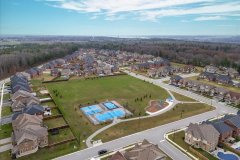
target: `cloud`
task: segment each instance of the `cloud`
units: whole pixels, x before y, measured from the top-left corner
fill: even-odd
[[[46,0],[51,6],[64,9],[76,11],[82,13],[90,13],[94,14],[99,13],[106,16],[105,20],[114,19],[121,19],[126,17],[126,14],[132,13],[132,15],[136,16],[140,20],[148,20],[155,21],[160,18],[163,17],[191,15],[195,15],[200,17],[203,16],[207,16],[211,17],[216,16],[220,16],[221,14],[240,16],[240,3],[232,0],[227,1],[211,0]]]
[[[217,20],[221,20],[225,18],[221,16],[200,16],[202,17],[198,17],[193,20],[198,21],[208,21]]]

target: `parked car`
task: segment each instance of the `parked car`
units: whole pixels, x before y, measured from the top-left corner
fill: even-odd
[[[105,149],[103,149],[98,151],[98,155],[102,155],[107,153],[109,151]]]

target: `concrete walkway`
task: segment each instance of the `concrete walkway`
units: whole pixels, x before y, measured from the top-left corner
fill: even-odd
[[[11,137],[3,139],[0,140],[0,145],[7,144],[7,143],[11,143],[12,141]]]

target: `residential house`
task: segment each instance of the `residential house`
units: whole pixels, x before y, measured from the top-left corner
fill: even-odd
[[[185,73],[191,73],[195,71],[195,67],[192,65],[187,65],[183,67],[182,68],[182,72]]]
[[[202,72],[199,76],[199,78],[208,80],[209,81],[216,81],[216,74],[208,72]]]
[[[136,144],[132,149],[128,150],[124,153],[117,152],[110,158],[107,160],[165,160],[167,156],[158,148],[158,146],[151,143],[146,140],[143,140],[142,144]]]
[[[212,65],[208,65],[204,67],[204,71],[207,72],[211,73],[215,73],[219,70],[218,67],[216,67]]]
[[[189,127],[186,129],[185,134],[185,142],[192,146],[196,148],[200,148],[206,151],[211,151],[215,150],[218,143],[219,138],[220,134],[219,133],[212,125],[208,124],[196,124],[190,123]]]
[[[231,77],[230,77],[227,75],[219,75],[217,76],[216,77],[216,82],[220,83],[221,84],[231,84],[232,86],[233,83]]]
[[[234,78],[238,79],[239,77],[239,72],[236,70],[232,68],[228,68],[227,67],[226,72],[231,78]]]
[[[16,100],[13,102],[11,107],[13,112],[17,112],[22,110],[23,109],[27,106],[35,104],[40,104],[40,102],[39,98],[38,98],[34,96],[28,96],[30,97],[21,98],[23,99]]]
[[[118,151],[109,158],[107,159],[110,160],[127,160],[123,154],[120,152]]]
[[[11,101],[16,101],[20,100],[24,98],[27,98],[33,96],[33,94],[23,90],[19,90],[13,94],[11,98],[13,100]]]
[[[237,115],[233,116],[225,120],[225,123],[230,126],[233,130],[233,137],[239,137],[240,135],[240,115]]]
[[[221,121],[218,120],[218,121],[211,123],[216,130],[220,133],[219,140],[220,142],[224,142],[227,138],[232,137],[233,133],[233,129],[223,121],[219,120]]]
[[[182,77],[178,75],[175,75],[171,77],[170,80],[170,84],[177,86],[180,86],[181,85],[181,81],[183,78]]]
[[[33,105],[29,105],[25,107],[25,108],[20,111],[13,114],[12,119],[13,120],[14,120],[20,115],[24,113],[32,115],[41,116],[45,115],[44,114],[45,108],[42,106],[38,104],[31,104]]]
[[[31,115],[27,114],[23,114],[19,115],[16,119],[12,121],[13,132],[12,137],[12,146],[13,144],[12,152],[12,156],[18,158],[27,155],[37,152],[38,148],[42,148],[46,146],[48,146],[48,133],[47,129],[43,124],[42,117],[40,116]]]
[[[22,74],[18,74],[13,76],[10,78],[11,83],[11,87],[12,93],[14,93],[18,91],[18,90],[22,90],[26,91],[31,92],[31,88],[29,86],[27,78],[23,75]]]
[[[64,77],[69,78],[70,76],[71,74],[72,76],[72,71],[69,69],[63,69],[61,72],[61,76]]]
[[[50,76],[56,77],[60,76],[60,71],[56,68],[54,68],[52,69],[50,74],[52,75]]]
[[[225,100],[224,99],[225,96],[229,91],[225,89],[220,87],[217,87],[210,90],[210,96],[213,96],[213,98],[219,101]]]
[[[229,104],[239,105],[240,103],[240,93],[229,91],[231,92],[229,92],[225,95],[224,100]]]

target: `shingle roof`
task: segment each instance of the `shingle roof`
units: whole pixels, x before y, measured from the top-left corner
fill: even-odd
[[[214,123],[212,123],[212,124],[217,131],[221,134],[232,131],[233,129],[226,124],[222,121]]]
[[[238,128],[240,128],[240,115],[235,115],[237,116],[233,116],[233,117],[228,119],[228,121],[229,121],[235,126]]]

